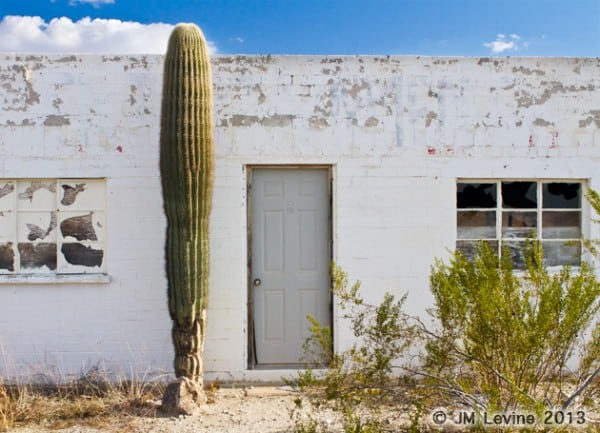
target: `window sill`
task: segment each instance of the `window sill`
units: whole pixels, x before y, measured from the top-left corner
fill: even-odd
[[[9,284],[108,284],[111,280],[110,276],[106,274],[23,274],[17,275],[0,275],[0,285]]]

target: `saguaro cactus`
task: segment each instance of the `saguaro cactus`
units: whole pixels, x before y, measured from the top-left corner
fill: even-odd
[[[164,207],[167,220],[166,249],[166,266],[168,281],[168,303],[172,324],[172,338],[175,351],[174,369],[176,377],[185,378],[197,388],[201,390],[203,371],[203,351],[208,290],[209,256],[209,217],[211,208],[213,177],[212,89],[207,45],[201,30],[194,24],[178,24],[170,36],[164,67],[160,138],[160,168]]]

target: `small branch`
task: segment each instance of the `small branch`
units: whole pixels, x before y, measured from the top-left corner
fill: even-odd
[[[590,385],[598,374],[600,374],[600,367],[598,367],[584,382],[565,402],[562,407],[563,410],[566,410],[579,395]]]

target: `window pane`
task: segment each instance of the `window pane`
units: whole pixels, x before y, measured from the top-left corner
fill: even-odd
[[[11,242],[4,242],[0,244],[0,274],[11,273],[15,271],[15,256],[16,256],[13,243]]]
[[[526,243],[522,241],[502,241],[503,248],[502,253],[504,254],[508,253],[512,260],[513,268],[521,270],[526,268]]]
[[[562,241],[546,241],[542,243],[543,248],[544,262],[545,266],[557,266],[564,265],[579,266],[581,263],[581,243],[577,241],[566,242]]]
[[[502,182],[501,189],[502,187],[502,203],[504,208],[515,208],[519,209],[530,208],[537,208],[537,199],[536,182]]]
[[[38,243],[23,242],[18,244],[18,248],[20,260],[21,273],[46,273],[56,270],[57,259],[56,254],[57,247],[56,243],[48,243],[44,242]]]
[[[502,238],[521,238],[534,237],[537,225],[537,212],[502,212]]]
[[[468,259],[472,259],[476,256],[477,252],[477,245],[482,241],[460,241],[460,240],[456,242],[456,250],[464,254]],[[493,250],[498,251],[498,241],[483,241]]]
[[[547,183],[542,186],[543,196],[543,208],[581,208],[581,184],[577,183]]]
[[[550,211],[544,211],[542,214],[542,237],[546,239],[574,239],[581,238],[581,212],[579,211],[556,212]]]
[[[495,208],[497,201],[496,184],[492,183],[457,183],[457,208],[461,209],[468,208]]]
[[[460,239],[471,239],[494,238],[496,237],[496,211],[459,211],[457,214],[457,237]]]

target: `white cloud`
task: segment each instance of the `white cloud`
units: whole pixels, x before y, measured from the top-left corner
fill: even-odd
[[[0,51],[8,52],[49,53],[95,53],[118,54],[165,54],[169,36],[174,26],[169,24],[159,23],[143,24],[136,22],[121,21],[116,19],[91,19],[87,17],[75,22],[66,17],[55,18],[48,22],[39,17],[33,16],[5,16],[0,22]],[[216,52],[214,45],[209,42],[209,48],[212,54]]]
[[[98,7],[103,4],[113,4],[116,2],[113,0],[69,0],[69,5],[74,6],[78,4],[90,4],[95,7]]]
[[[504,34],[499,33],[494,41],[485,43],[483,45],[488,48],[494,53],[502,53],[506,51],[518,51],[520,47],[519,42],[522,39],[516,34],[510,34],[508,37]],[[522,45],[527,47],[527,42]]]

